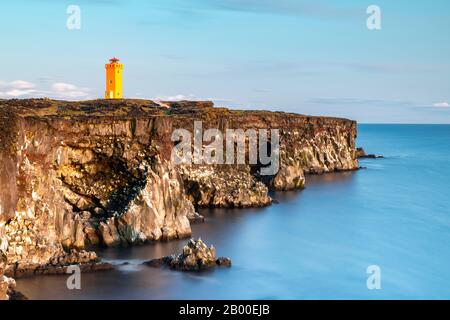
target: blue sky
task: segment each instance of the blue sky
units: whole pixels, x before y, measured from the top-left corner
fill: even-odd
[[[307,114],[342,116],[364,122],[413,123],[450,123],[450,2],[445,0],[426,1],[386,0],[359,1],[267,0],[90,0],[54,1],[53,0],[0,2],[1,67],[0,74],[0,98],[19,98],[47,96],[64,99],[85,99],[102,97],[104,88],[104,64],[110,56],[118,56],[124,64],[124,96],[159,99],[213,99],[218,105],[236,108],[281,110]],[[382,30],[368,30],[366,26],[366,8],[373,3],[381,8]],[[67,30],[67,7],[73,3],[81,8],[81,30]]]

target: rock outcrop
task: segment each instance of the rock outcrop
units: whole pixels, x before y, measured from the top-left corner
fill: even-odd
[[[7,257],[5,253],[0,249],[0,300],[25,300],[27,299],[23,294],[16,290],[16,283],[14,279],[6,277],[4,274],[5,267],[7,266]]]
[[[34,112],[44,112],[39,108],[51,105],[57,108],[58,102],[39,100],[28,106],[29,101],[13,101],[1,107],[2,116],[9,128],[1,134],[2,144],[0,152],[0,205],[0,231],[3,246],[8,256],[8,262],[17,270],[28,270],[27,265],[31,265],[35,270],[46,269],[54,260],[65,259],[71,249],[83,249],[86,245],[102,243],[106,245],[133,244],[151,240],[168,239],[190,236],[191,230],[187,216],[195,210],[185,195],[181,178],[170,162],[170,119],[161,116],[121,117],[78,114],[79,110],[64,109],[60,115],[48,114],[37,116]],[[68,117],[63,112],[74,113]]]
[[[249,185],[248,181],[252,180],[252,186],[244,191],[251,195],[245,205],[256,206],[266,205],[270,202],[258,181],[264,182],[266,186],[275,190],[291,190],[300,189],[305,186],[305,174],[318,174],[346,170],[357,170],[358,164],[355,152],[356,122],[344,119],[324,117],[311,117],[291,113],[260,111],[239,111],[209,106],[203,106],[199,108],[194,105],[171,103],[171,114],[173,118],[173,128],[181,128],[189,130],[193,133],[195,121],[201,121],[203,131],[214,127],[225,133],[228,129],[255,130],[269,130],[276,129],[279,133],[279,170],[274,176],[259,176],[260,164],[246,166],[252,173],[250,177],[245,176],[245,171],[239,170],[237,166],[216,166],[214,173],[220,179],[224,177],[220,175],[227,170],[235,171],[235,176],[247,181],[245,187]],[[201,174],[204,170],[203,165],[192,165],[181,171],[184,180],[195,187],[186,190],[191,199],[200,199],[197,204],[206,205],[215,205],[219,202],[226,206],[230,206],[230,201],[219,201],[207,191],[199,196],[196,186],[201,185],[205,186],[208,191],[208,179]],[[233,184],[234,180],[220,188],[220,193],[230,194],[240,186]],[[233,201],[236,206],[241,206],[239,196]],[[267,142],[267,149],[272,145],[271,136]]]
[[[384,156],[372,154],[367,154],[363,148],[357,148],[356,153],[356,157],[359,159],[375,159],[384,158]]]
[[[82,250],[80,251],[73,249],[68,252],[63,252],[59,255],[55,255],[46,263],[28,263],[25,261],[18,262],[13,264],[9,264],[5,270],[5,275],[16,278],[38,275],[52,275],[65,274],[70,266],[75,265],[79,266],[80,270],[83,272],[106,271],[115,268],[112,264],[103,262],[98,258],[95,252]]]
[[[16,290],[16,283],[14,279],[4,276],[0,275],[0,301],[3,300],[26,300],[27,298],[21,293]]]
[[[268,189],[266,185],[255,178],[251,173],[249,166],[210,165],[194,165],[190,166],[180,166],[179,170],[184,182],[186,192],[188,198],[194,205],[202,207],[210,206],[219,207],[256,207],[269,205],[272,200],[268,194]]]
[[[182,248],[182,253],[151,260],[143,263],[146,265],[153,267],[157,267],[166,266],[172,269],[183,271],[200,271],[218,266],[231,267],[231,261],[229,258],[223,257],[216,258],[216,252],[213,246],[208,247],[201,239],[196,240],[192,239]]]
[[[0,100],[0,247],[8,257],[7,271],[12,275],[62,272],[69,262],[83,264],[87,270],[108,268],[98,261],[95,253],[82,250],[89,245],[131,245],[154,241],[190,237],[191,231],[190,222],[203,221],[194,208],[204,206],[244,207],[269,205],[272,201],[268,194],[269,189],[288,190],[304,188],[306,174],[358,169],[355,152],[356,122],[344,119],[313,117],[277,112],[228,110],[224,108],[214,108],[211,102],[155,102],[147,100],[101,100],[77,102],[58,101],[46,99]],[[173,130],[180,128],[192,131],[195,121],[202,121],[204,129],[216,128],[224,132],[228,129],[279,130],[279,170],[271,176],[261,176],[262,163],[249,164],[175,165],[171,159]],[[268,137],[267,148],[274,142]],[[203,141],[201,148],[207,148],[208,144]]]
[[[5,253],[1,250],[0,251],[0,300],[9,300],[8,289],[9,291],[9,283],[8,279],[4,275],[4,269],[6,266],[7,258]]]

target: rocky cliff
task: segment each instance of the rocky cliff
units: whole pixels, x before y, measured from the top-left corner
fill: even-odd
[[[27,298],[22,294],[16,290],[16,284],[15,280],[4,275],[4,270],[6,266],[7,261],[6,254],[0,251],[0,301],[5,300],[26,300]]]
[[[258,180],[264,181],[266,185],[275,190],[293,190],[305,187],[305,173],[317,174],[345,170],[353,170],[358,168],[355,152],[356,122],[344,119],[325,117],[314,117],[282,112],[256,111],[241,111],[222,108],[214,108],[210,105],[197,106],[172,103],[170,109],[173,116],[174,128],[183,128],[192,129],[195,121],[201,120],[204,130],[211,128],[219,128],[222,133],[229,129],[240,129],[245,131],[250,129],[279,130],[279,153],[280,163],[279,170],[276,175],[269,177],[258,177],[258,165],[241,167],[237,166],[217,166],[218,170],[213,170],[215,175],[221,176],[224,170],[232,171],[235,175],[240,176],[240,180],[232,179],[226,183],[233,183],[233,181]],[[202,166],[192,165],[186,172],[180,171],[187,181],[203,181],[203,177],[196,178],[195,170],[203,172]],[[260,185],[256,183],[248,191],[254,191],[258,199],[253,205],[260,203],[266,204],[266,193],[260,191]],[[237,200],[239,204],[239,195],[236,195]],[[202,201],[198,201],[202,204],[209,204]],[[250,170],[250,177],[246,174]],[[270,146],[270,137],[267,142]],[[233,175],[230,171],[227,176]],[[199,183],[203,186],[207,183]],[[203,188],[203,194],[207,189]]]
[[[6,269],[11,275],[27,269],[33,272],[57,265],[65,265],[76,262],[88,264],[98,261],[95,253],[82,250],[88,245],[131,245],[152,241],[186,237],[191,234],[190,221],[198,216],[194,207],[203,206],[249,207],[271,204],[268,189],[287,190],[303,188],[305,184],[305,173],[321,173],[342,170],[352,170],[358,167],[355,151],[356,123],[350,120],[307,116],[276,112],[250,111],[236,111],[215,107],[209,102],[156,102],[145,100],[103,100],[75,102],[34,99],[30,100],[0,100],[0,250],[6,253],[8,260]],[[201,120],[204,128],[233,129],[279,129],[280,167],[278,172],[271,176],[260,176],[261,165],[189,164],[175,165],[171,159],[173,130],[181,128],[193,131],[194,121]],[[199,148],[206,148],[208,144],[203,143]]]

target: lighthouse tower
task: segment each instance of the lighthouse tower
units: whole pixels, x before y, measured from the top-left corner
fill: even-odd
[[[122,78],[123,64],[119,63],[119,59],[114,57],[109,60],[111,62],[105,65],[106,71],[106,84],[105,99],[123,99],[122,86]]]

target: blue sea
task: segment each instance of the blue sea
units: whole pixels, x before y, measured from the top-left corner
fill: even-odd
[[[66,284],[67,276],[42,276],[18,280],[18,289],[32,299],[450,299],[450,125],[359,125],[357,144],[370,153],[384,155],[384,159],[360,160],[363,170],[307,177],[307,187],[303,191],[271,194],[279,203],[266,208],[233,210],[215,209],[201,211],[206,217],[206,223],[193,226],[194,237],[199,237],[216,247],[218,255],[231,257],[233,264],[232,268],[196,273],[185,273],[163,269],[155,269],[140,265],[143,261],[178,252],[186,241],[174,241],[130,248],[103,249],[98,252],[101,257],[116,264],[129,262],[113,271],[87,274],[82,274],[82,290],[68,290]],[[380,288],[370,290],[367,285],[368,266],[378,266]]]

